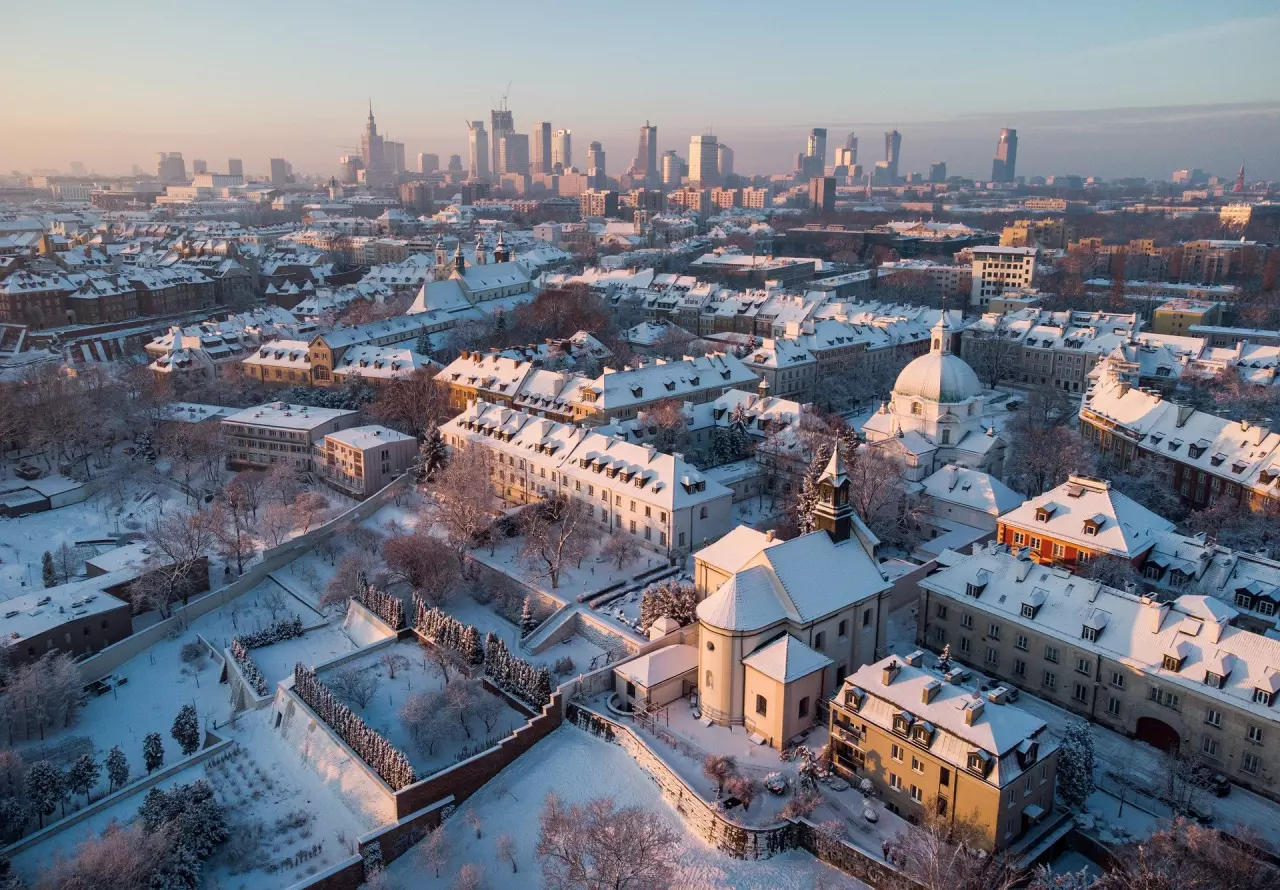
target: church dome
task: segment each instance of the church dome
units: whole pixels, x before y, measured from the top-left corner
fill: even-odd
[[[968,364],[958,356],[948,353],[931,352],[915,359],[907,365],[899,375],[893,389],[895,395],[915,396],[930,401],[945,403],[959,403],[982,394],[982,386],[976,374]]]

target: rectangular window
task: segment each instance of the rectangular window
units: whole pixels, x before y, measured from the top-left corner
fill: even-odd
[[[824,646],[824,633],[820,632],[813,637],[813,648],[819,651],[823,650]]]
[[[1056,542],[1052,544],[1052,555],[1054,558],[1061,559],[1065,557],[1065,545]]]
[[[942,767],[939,771],[939,784],[943,787],[949,786],[950,780],[950,768]]]
[[[918,803],[922,802],[923,798],[923,793],[921,788],[913,784],[910,787],[910,796],[912,800]]]
[[[1088,697],[1088,690],[1086,686],[1075,682],[1073,692],[1073,699],[1082,702],[1086,702]]]
[[[1026,535],[1022,532],[1015,532],[1013,536],[1013,541],[1015,545],[1024,545],[1026,542]]]
[[[989,637],[994,640],[1000,640],[1000,625],[992,622],[989,626]]]
[[[1124,676],[1120,673],[1112,670],[1110,681],[1112,686],[1119,689],[1124,689]]]
[[[973,622],[972,615],[966,613],[961,616],[961,623],[962,627],[969,628],[973,628]]]
[[[864,609],[862,616],[862,627],[869,627],[872,623],[873,613],[872,609]]]
[[[946,643],[947,634],[946,629],[939,626],[935,626],[934,631],[934,638],[937,643],[942,644]]]
[[[1259,758],[1255,755],[1247,752],[1242,754],[1241,761],[1241,770],[1246,773],[1253,775],[1258,774],[1259,764]]]
[[[756,695],[756,713],[761,716],[767,716],[767,701],[763,695]]]
[[[1091,660],[1083,658],[1078,658],[1076,672],[1089,676],[1092,672],[1092,664]]]
[[[1050,671],[1044,671],[1042,683],[1042,686],[1052,691],[1056,689],[1056,675]]]
[[[891,756],[894,761],[901,762],[903,761],[903,748],[896,743],[891,745]]]
[[[841,620],[838,625],[838,637],[844,640],[847,636],[847,620]]]
[[[1249,725],[1247,731],[1247,736],[1249,741],[1255,744],[1261,745],[1263,742],[1263,731],[1261,727]]]
[[[987,647],[985,655],[985,663],[994,666],[999,666],[999,653],[997,649],[993,647]]]
[[[1026,661],[1019,659],[1015,659],[1013,665],[1013,673],[1018,676],[1025,678],[1026,672]]]
[[[1219,743],[1217,739],[1209,736],[1205,736],[1202,741],[1202,755],[1217,758],[1219,747]]]
[[[936,608],[936,616],[938,619],[945,620],[948,618],[948,609],[946,605],[939,603]]]
[[[912,770],[918,773],[924,773],[924,762],[913,755],[911,764]]]
[[[1056,647],[1050,646],[1046,646],[1044,657],[1046,661],[1057,664],[1059,660],[1059,651]]]
[[[1024,635],[1017,635],[1015,641],[1015,647],[1020,650],[1027,651],[1029,645],[1028,638]]]
[[[899,776],[891,772],[889,775],[889,784],[892,789],[899,792],[902,792],[902,782]]]
[[[1109,698],[1107,709],[1108,713],[1114,716],[1119,716],[1121,711],[1121,700],[1113,696]]]
[[[1205,723],[1217,727],[1221,726],[1222,715],[1221,712],[1213,708],[1208,708],[1206,712]]]
[[[971,644],[970,639],[966,637],[962,637],[960,641],[961,645],[961,651],[967,654],[971,652]]]

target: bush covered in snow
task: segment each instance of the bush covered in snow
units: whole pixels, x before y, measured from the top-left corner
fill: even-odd
[[[317,676],[314,671],[298,662],[294,671],[294,692],[373,769],[395,790],[399,790],[416,781],[417,777],[407,757],[380,734],[368,726],[363,719],[342,703]]]
[[[685,580],[670,579],[648,587],[642,592],[640,622],[640,630],[646,632],[655,621],[663,617],[674,618],[682,627],[691,624],[696,618],[697,595],[693,584]]]
[[[302,636],[304,632],[301,617],[296,615],[289,618],[278,619],[260,630],[251,633],[240,635],[234,638],[242,643],[246,649],[258,648]]]
[[[544,666],[536,665],[512,655],[499,637],[491,632],[486,636],[484,666],[485,674],[494,684],[536,708],[543,708],[550,700],[553,687],[549,670]]]
[[[485,662],[485,653],[480,640],[479,632],[472,625],[466,625],[436,607],[427,607],[424,600],[414,595],[415,613],[414,629],[438,648],[457,656],[464,664],[479,666]]]

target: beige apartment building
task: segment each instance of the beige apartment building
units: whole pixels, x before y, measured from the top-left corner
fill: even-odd
[[[983,695],[958,686],[958,672],[941,675],[924,668],[924,654],[917,650],[903,659],[892,656],[864,666],[848,677],[830,703],[830,730],[832,762],[838,772],[853,780],[870,779],[891,811],[915,821],[931,810],[953,823],[965,822],[980,830],[984,849],[1000,849],[1016,841],[1052,813],[1059,751],[1043,721],[1009,703],[1004,686]]]
[[[409,469],[418,450],[418,445],[415,438],[378,425],[366,425],[342,430],[325,435],[322,444],[317,447],[316,460],[317,475],[329,486],[352,497],[362,500],[378,491]]]
[[[916,639],[938,651],[949,644],[951,655],[962,663],[1101,724],[1165,750],[1177,749],[1199,758],[1207,767],[1258,793],[1280,800],[1280,723],[1275,706],[1280,690],[1280,641],[1232,625],[1237,610],[1215,597],[1187,594],[1167,603],[1119,590],[1035,562],[1028,556],[993,543],[921,582]]]

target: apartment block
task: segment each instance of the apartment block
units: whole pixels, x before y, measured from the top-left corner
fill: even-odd
[[[321,480],[334,489],[360,500],[364,499],[381,489],[409,469],[418,450],[418,444],[415,438],[379,425],[367,425],[349,428],[326,434],[316,451],[316,471]]]
[[[358,411],[309,407],[276,401],[257,407],[245,409],[223,419],[220,424],[221,433],[227,448],[227,466],[232,469],[253,468],[262,469],[276,463],[289,463],[299,471],[315,469],[313,457],[314,446],[330,433],[356,426],[361,418]]]
[[[973,259],[972,263],[970,307],[983,312],[991,297],[997,296],[1005,290],[1032,287],[1034,277],[1037,248],[1031,247],[980,246],[972,248]]]

